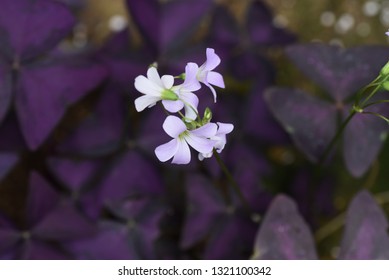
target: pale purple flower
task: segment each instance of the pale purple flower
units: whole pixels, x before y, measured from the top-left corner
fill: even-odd
[[[221,61],[220,56],[216,55],[215,50],[211,48],[207,48],[206,53],[206,59],[205,63],[200,66],[197,71],[197,79],[204,84],[209,87],[212,92],[214,97],[214,101],[216,102],[216,92],[214,88],[211,86],[213,85],[217,86],[221,88],[225,88],[225,86],[223,78],[221,74],[214,71],[211,70],[213,70],[219,65]]]
[[[389,36],[389,32],[388,30],[385,34],[388,36]]]
[[[199,90],[201,86],[196,77],[197,73],[198,67],[195,63],[187,63],[185,70],[185,79],[183,84],[173,87],[174,91],[178,93],[179,100],[175,101],[169,100],[163,100],[162,102],[165,108],[170,112],[177,112],[184,108],[185,108],[185,117],[189,120],[195,120],[197,116],[198,112],[197,107],[198,107],[199,99],[193,92]]]
[[[215,142],[214,148],[219,154],[223,150],[225,146],[227,141],[226,136],[228,134],[232,131],[234,127],[233,124],[223,123],[217,122],[218,128],[216,134],[209,139],[216,141]],[[199,160],[203,160],[205,158],[209,158],[212,156],[212,152],[208,153],[199,153]]]
[[[216,143],[216,141],[208,139],[215,135],[217,131],[217,125],[213,123],[209,123],[193,130],[189,130],[183,121],[179,118],[175,116],[168,116],[163,124],[163,128],[167,134],[173,138],[171,141],[159,146],[154,150],[157,157],[161,162],[165,162],[172,158],[173,158],[172,163],[179,164],[188,164],[191,159],[191,152],[189,146],[190,146],[200,153],[206,154],[211,153]]]

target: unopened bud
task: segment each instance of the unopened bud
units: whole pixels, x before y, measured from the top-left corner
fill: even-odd
[[[203,123],[204,124],[205,124],[210,122],[212,118],[212,112],[210,108],[208,107],[207,107],[204,112]]]
[[[380,74],[384,76],[385,76],[389,75],[389,63],[388,61],[382,69],[381,68]]]

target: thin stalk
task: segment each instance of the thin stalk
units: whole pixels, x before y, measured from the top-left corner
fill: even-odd
[[[215,149],[213,153],[220,167],[226,176],[229,182],[232,186],[237,194],[242,203],[244,207],[250,214],[254,213],[251,208],[249,204],[245,198],[238,185],[231,174],[226,166],[220,157],[216,150]]]
[[[371,106],[383,103],[389,103],[389,100],[381,100],[373,102],[372,102],[365,105],[364,106],[362,109],[364,109]]]
[[[336,134],[333,138],[329,144],[326,148],[323,154],[320,158],[318,164],[320,166],[324,163],[328,156],[330,152],[334,146],[341,136],[345,128],[350,121],[354,116],[356,113],[357,112],[353,110],[341,125]]]

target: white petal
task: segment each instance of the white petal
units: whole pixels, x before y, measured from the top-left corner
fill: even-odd
[[[139,97],[134,101],[136,110],[139,112],[143,111],[145,108],[154,106],[159,100],[162,100],[158,97],[147,95],[142,95],[144,96]]]
[[[174,77],[170,75],[166,75],[162,76],[161,80],[164,88],[169,89],[171,89],[173,87],[174,81]]]
[[[225,88],[224,80],[221,74],[213,71],[208,72],[208,73],[206,78],[208,83],[219,87],[221,88]]]
[[[175,116],[168,116],[165,120],[163,124],[163,128],[166,133],[173,138],[178,138],[179,135],[187,129],[185,124],[182,121],[182,120]]]
[[[147,72],[147,76],[149,80],[156,84],[160,87],[163,87],[163,85],[160,77],[156,68],[154,67],[150,67]]]
[[[192,147],[197,151],[204,154],[208,154],[208,153],[212,152],[213,149],[216,142],[212,140],[200,137],[197,136],[189,132],[189,134],[185,136],[185,139],[191,147]]]
[[[190,119],[195,120],[197,117],[198,109],[197,109],[199,102],[199,100],[197,96],[191,92],[182,92],[184,93],[180,94],[180,99],[184,101],[185,107],[185,116]]]
[[[153,96],[160,96],[163,89],[159,86],[145,77],[141,75],[135,79],[135,88],[141,93]]]
[[[179,111],[184,108],[184,103],[180,100],[172,101],[174,100],[163,100],[162,103],[165,109],[170,112],[173,113],[175,113]]]
[[[217,122],[218,128],[217,134],[220,135],[225,135],[231,132],[234,128],[233,124]]]
[[[208,123],[196,129],[191,131],[191,135],[192,134],[199,137],[210,138],[216,135],[217,131],[217,125],[214,123]]]
[[[191,153],[188,145],[185,140],[182,140],[178,139],[178,149],[174,157],[173,158],[172,163],[179,164],[187,164],[190,162],[191,158]]]
[[[208,87],[211,91],[213,95],[214,99],[215,104],[217,100],[217,95],[215,90],[210,84],[206,83],[203,83],[208,86]]]
[[[157,157],[161,162],[165,162],[173,157],[176,153],[178,149],[179,145],[177,139],[173,139],[167,143],[164,144],[159,146],[155,149],[155,153]]]

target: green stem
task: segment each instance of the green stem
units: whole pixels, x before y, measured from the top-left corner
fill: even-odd
[[[376,116],[382,119],[388,123],[389,125],[389,119],[378,113],[372,112],[363,112],[363,114],[368,114]]]
[[[365,105],[364,105],[363,109],[364,109],[371,106],[383,103],[389,103],[389,100],[381,100],[373,102],[372,102]]]
[[[228,180],[234,189],[242,203],[244,207],[250,214],[254,213],[251,208],[249,204],[245,198],[238,185],[231,174],[226,166],[215,149],[214,149],[213,153],[220,167],[226,176]]]

